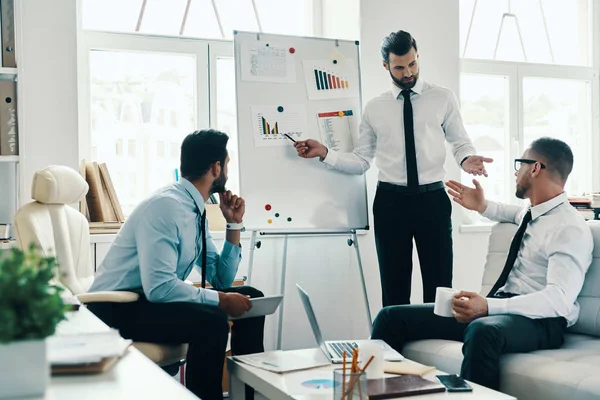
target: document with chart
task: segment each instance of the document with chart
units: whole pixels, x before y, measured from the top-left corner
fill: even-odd
[[[321,100],[345,98],[358,97],[359,93],[359,85],[358,72],[354,65],[354,59],[333,60],[325,59],[323,60],[303,60],[303,66],[306,84],[307,94],[309,100]]]
[[[353,139],[355,132],[353,132],[353,110],[339,110],[337,111],[333,111],[323,112],[318,114],[318,122],[321,140],[329,149],[342,152],[349,152],[353,151]]]
[[[282,146],[291,146],[290,139],[284,135],[286,134],[294,140],[305,140],[307,137],[307,117],[305,105],[285,105],[255,106],[251,106],[254,142],[255,147]]]

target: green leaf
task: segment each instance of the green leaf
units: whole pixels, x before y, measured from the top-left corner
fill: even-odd
[[[66,307],[61,297],[62,287],[50,283],[58,270],[55,258],[41,256],[36,247],[32,245],[27,252],[14,247],[7,251],[0,250],[0,322],[0,343],[6,343],[16,341],[42,339],[53,334],[58,323],[64,319]]]

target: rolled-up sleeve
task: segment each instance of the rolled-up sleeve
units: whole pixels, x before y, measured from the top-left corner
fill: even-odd
[[[179,236],[179,222],[185,218],[180,205],[177,200],[168,198],[160,198],[148,205],[144,211],[153,218],[145,218],[139,221],[136,227],[136,241],[143,292],[149,301],[158,303],[173,302],[192,302],[218,305],[218,293],[212,291],[194,287],[179,279],[176,273],[179,255],[178,248],[180,243]]]

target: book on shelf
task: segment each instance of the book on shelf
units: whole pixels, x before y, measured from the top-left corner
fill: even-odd
[[[90,222],[90,233],[96,234],[103,233],[117,233],[124,222],[124,215],[107,166],[103,163],[91,162],[86,162],[83,160],[80,166],[80,173],[88,183],[89,189],[85,199],[80,204],[80,211],[87,217]]]

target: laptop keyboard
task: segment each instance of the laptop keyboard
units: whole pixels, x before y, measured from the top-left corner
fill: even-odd
[[[329,344],[331,348],[334,352],[340,359],[341,357],[342,359],[344,350],[346,350],[346,356],[348,357],[352,357],[353,350],[357,348],[358,348],[358,344],[354,342],[336,342],[332,343],[330,342]]]

